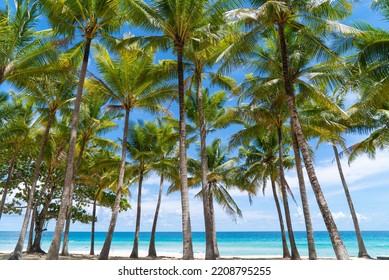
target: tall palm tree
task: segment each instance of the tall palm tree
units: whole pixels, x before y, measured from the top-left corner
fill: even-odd
[[[163,65],[157,65],[153,63],[153,50],[144,51],[135,44],[121,50],[118,54],[118,58],[114,59],[110,56],[107,49],[100,45],[95,46],[97,53],[95,58],[102,80],[94,79],[89,81],[87,86],[89,90],[110,98],[112,104],[107,107],[111,110],[125,110],[125,116],[122,143],[122,150],[120,168],[116,198],[108,231],[102,250],[100,254],[100,259],[107,259],[109,254],[110,247],[119,209],[122,192],[126,159],[126,152],[129,124],[130,114],[134,109],[138,109],[152,112],[163,111],[162,103],[172,97],[176,90],[176,87],[164,82],[170,75],[165,69]]]
[[[154,162],[156,145],[158,141],[158,129],[156,123],[145,122],[147,123],[138,122],[138,124],[131,126],[129,130],[129,134],[127,140],[127,150],[131,158],[134,163],[134,167],[138,170],[138,193],[137,200],[136,223],[133,248],[130,257],[133,258],[138,258],[138,250],[140,230],[141,210],[142,186],[143,180],[151,169],[151,163]]]
[[[315,50],[318,59],[328,56],[333,56],[333,54],[322,42],[322,38],[329,31],[343,31],[352,32],[354,30],[334,21],[349,16],[351,12],[351,4],[346,1],[324,1],[313,4],[306,2],[296,5],[292,5],[287,1],[262,1],[252,0],[254,8],[240,9],[230,12],[229,17],[237,19],[244,18],[248,24],[252,26],[250,39],[256,39],[255,34],[259,34],[262,32],[267,32],[271,29],[276,30],[280,48],[282,71],[282,78],[291,121],[292,130],[295,135],[301,150],[307,172],[320,210],[327,228],[337,259],[348,259],[349,257],[327,203],[321,189],[321,187],[317,178],[305,136],[304,135],[296,108],[295,95],[290,70],[288,58],[293,52],[289,49],[287,40],[285,34],[290,30],[295,34],[302,34],[304,40],[300,42]]]
[[[302,107],[301,111],[306,129],[305,131],[310,134],[319,138],[318,144],[324,142],[330,143],[332,146],[339,174],[346,197],[356,234],[359,248],[358,257],[363,258],[371,258],[367,252],[362,236],[357,216],[351,196],[343,171],[337,146],[340,145],[343,149],[347,150],[345,143],[342,136],[352,124],[352,118],[344,119],[339,111],[329,110],[311,102],[305,102]],[[337,103],[343,103],[342,98],[331,97],[334,99],[338,99]]]
[[[182,217],[183,237],[183,259],[193,259],[193,250],[191,229],[189,203],[187,177],[186,134],[186,129],[184,95],[184,70],[183,59],[185,51],[185,47],[200,34],[202,30],[216,26],[223,21],[223,12],[234,6],[235,1],[214,1],[202,0],[198,1],[194,0],[187,1],[171,0],[152,0],[149,6],[145,1],[135,0],[127,3],[136,16],[131,18],[131,22],[152,31],[160,31],[163,35],[142,37],[141,39],[153,45],[158,45],[164,49],[172,47],[177,57],[178,94],[179,98],[180,139],[180,164]]]
[[[287,243],[282,212],[277,193],[276,184],[280,182],[278,169],[279,171],[279,149],[278,136],[276,133],[268,132],[254,138],[248,146],[239,149],[239,157],[245,160],[242,166],[244,171],[244,176],[249,177],[252,182],[262,189],[264,194],[268,181],[270,180],[272,192],[276,207],[280,226],[283,250],[283,258],[290,258],[290,255]],[[290,157],[284,156],[283,160],[284,162],[283,167],[291,167],[293,163],[291,161]]]
[[[119,149],[119,146],[115,142],[101,136],[116,128],[118,126],[112,120],[118,117],[117,113],[113,114],[107,111],[102,112],[102,108],[105,104],[108,98],[102,98],[93,94],[87,93],[84,97],[84,104],[81,105],[79,124],[79,130],[77,144],[77,156],[73,172],[73,176],[76,177],[79,169],[81,165],[85,150],[90,146],[99,146],[103,148]],[[70,201],[67,211],[63,245],[61,255],[69,255],[68,248],[69,234],[72,210],[72,201]],[[73,183],[70,189],[69,197],[73,197]]]
[[[35,167],[31,185],[31,190],[22,227],[18,241],[13,252],[10,257],[10,259],[20,259],[27,230],[28,224],[33,206],[34,195],[36,186],[40,175],[40,169],[51,127],[55,119],[56,113],[61,109],[69,104],[75,84],[72,75],[64,76],[61,80],[45,75],[41,77],[31,79],[27,85],[27,93],[26,98],[33,102],[41,113],[44,125],[44,133],[43,133],[38,155],[35,161]]]
[[[159,212],[162,200],[163,186],[165,179],[169,179],[169,174],[174,173],[177,165],[177,146],[179,134],[173,131],[173,127],[169,124],[163,123],[161,119],[157,119],[158,127],[156,146],[155,151],[155,161],[152,165],[152,170],[159,174],[160,178],[160,182],[157,203],[153,221],[151,233],[148,253],[148,257],[157,258],[155,239]]]
[[[71,134],[69,142],[68,161],[66,172],[63,195],[61,201],[61,205],[56,225],[52,242],[46,259],[58,259],[59,248],[61,236],[65,222],[67,205],[72,198],[69,196],[73,178],[75,151],[80,108],[84,84],[88,63],[91,44],[92,40],[96,37],[110,35],[111,32],[118,30],[121,26],[121,1],[117,0],[67,0],[59,2],[55,0],[42,0],[40,2],[43,10],[56,33],[67,36],[72,37],[79,35],[83,36],[83,40],[73,47],[76,52],[83,48],[83,55],[73,112],[71,126]]]
[[[191,78],[201,87],[196,89],[196,91],[191,91],[185,100],[186,113],[188,118],[194,125],[193,131],[197,133],[200,132],[200,155],[202,175],[203,208],[207,215],[204,214],[206,231],[206,244],[206,250],[205,259],[216,259],[219,255],[213,236],[215,236],[213,222],[211,218],[209,202],[207,175],[207,167],[206,140],[207,134],[214,131],[218,128],[224,127],[228,125],[228,117],[225,109],[223,106],[226,101],[226,92],[222,91],[217,92],[210,96],[208,88],[202,89],[202,81],[198,74]],[[224,81],[229,84],[229,88],[231,88],[235,85],[234,80],[227,77],[218,76]],[[198,68],[195,65],[196,72],[198,71],[202,72],[202,67]],[[205,62],[200,59],[200,64]]]

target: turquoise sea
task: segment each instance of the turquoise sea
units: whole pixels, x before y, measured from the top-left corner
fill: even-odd
[[[280,232],[220,232],[217,234],[218,244],[221,256],[229,257],[238,256],[246,257],[253,256],[278,256],[282,255],[282,250]],[[158,232],[156,239],[157,254],[160,256],[180,256],[182,251],[182,232]],[[372,257],[383,256],[389,256],[389,231],[366,231],[362,233],[367,251]],[[133,232],[118,232],[114,234],[110,256],[126,256],[131,253],[133,241]],[[71,232],[70,236],[69,249],[70,253],[89,253],[90,243],[90,232]],[[317,253],[319,257],[335,257],[327,232],[315,232],[315,240]],[[10,252],[13,250],[18,238],[18,232],[4,231],[0,233],[0,252]],[[342,231],[341,235],[348,251],[351,256],[357,256],[358,250],[356,237],[354,232]],[[204,243],[205,237],[203,232],[193,232],[193,245],[196,258],[204,255],[205,247]],[[301,256],[308,256],[306,237],[305,232],[295,232],[296,242]],[[140,235],[139,253],[142,257],[147,255],[150,233],[145,232]],[[97,232],[95,238],[95,254],[99,253],[103,244],[106,233],[102,232]],[[42,249],[46,251],[48,250],[53,234],[52,232],[43,232]]]

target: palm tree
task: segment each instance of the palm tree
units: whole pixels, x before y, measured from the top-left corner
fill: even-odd
[[[23,104],[21,98],[15,95],[11,95],[13,100],[9,104],[5,104],[0,108],[2,115],[0,134],[0,138],[2,143],[2,151],[6,159],[10,160],[7,172],[7,178],[2,192],[2,196],[0,204],[0,219],[3,213],[8,192],[11,186],[11,182],[15,167],[22,154],[26,154],[28,148],[35,145],[33,145],[36,132],[36,126],[33,120],[34,114],[32,105],[27,104]]]
[[[165,49],[169,47],[173,48],[177,57],[178,92],[179,98],[180,140],[180,171],[182,215],[183,237],[183,259],[193,259],[193,252],[191,228],[188,191],[187,174],[186,137],[186,129],[184,95],[184,70],[183,59],[185,52],[185,47],[200,34],[202,30],[216,26],[223,22],[223,12],[233,6],[235,1],[214,1],[202,0],[198,1],[194,0],[187,1],[169,0],[153,0],[150,5],[140,0],[128,1],[129,6],[136,16],[131,18],[131,22],[144,28],[151,31],[160,31],[163,35],[143,37],[141,39],[153,45],[158,45]]]
[[[211,219],[209,201],[207,191],[208,187],[207,179],[207,175],[206,138],[207,134],[214,131],[218,128],[222,128],[228,125],[228,117],[223,106],[226,101],[226,92],[222,91],[217,92],[210,96],[208,87],[204,89],[200,88],[190,92],[191,94],[186,97],[185,101],[186,113],[188,118],[194,125],[193,132],[200,131],[200,153],[202,176],[202,187],[204,211],[209,214],[205,215],[206,238],[206,259],[215,259],[219,256],[217,248],[213,237],[215,234],[213,231],[214,227]],[[218,76],[224,81],[229,84],[229,88],[232,88],[235,84],[233,80],[227,77]],[[202,84],[200,75],[193,77],[195,83]],[[196,71],[201,71],[202,67],[198,68],[195,67]],[[201,60],[197,63],[204,63]]]
[[[40,169],[44,153],[52,124],[53,124],[57,111],[68,103],[75,84],[72,79],[72,76],[68,77],[64,76],[63,80],[54,80],[47,76],[44,76],[40,78],[32,79],[29,88],[27,88],[28,92],[26,97],[36,103],[37,107],[41,106],[42,112],[41,117],[44,118],[46,117],[44,113],[47,113],[47,119],[45,125],[39,150],[39,153],[35,162],[35,168],[31,184],[31,188],[23,224],[18,241],[13,252],[10,257],[10,259],[20,259],[30,216],[33,205],[34,195],[36,186],[40,173]]]
[[[347,151],[344,141],[341,136],[344,133],[348,130],[352,130],[353,120],[350,118],[346,119],[342,118],[342,113],[334,110],[329,110],[311,102],[305,102],[301,109],[301,115],[303,116],[304,124],[307,133],[320,138],[318,143],[327,142],[332,145],[339,174],[346,197],[350,212],[353,222],[358,243],[359,252],[357,257],[364,258],[370,258],[365,247],[360,228],[358,220],[347,183],[343,171],[337,146],[338,144]],[[332,99],[336,99],[339,104],[343,103],[341,96],[339,97],[334,96]]]
[[[125,116],[122,143],[122,150],[120,168],[116,198],[108,231],[102,250],[100,254],[100,259],[107,259],[109,254],[112,237],[116,223],[122,191],[126,159],[126,152],[130,114],[132,110],[139,109],[151,112],[163,111],[162,103],[172,97],[175,92],[176,88],[170,84],[164,83],[169,76],[163,65],[155,65],[153,62],[153,51],[149,50],[144,52],[136,45],[134,45],[124,48],[119,52],[117,59],[112,59],[106,49],[100,45],[95,46],[97,53],[95,59],[103,80],[94,79],[89,81],[87,86],[89,90],[110,98],[113,104],[108,106],[108,110],[125,110]]]
[[[246,176],[259,187],[261,187],[264,194],[268,181],[270,180],[272,192],[276,207],[280,225],[283,250],[283,258],[291,258],[287,244],[283,218],[279,201],[277,194],[276,181],[280,186],[279,173],[279,152],[278,154],[279,149],[278,136],[273,132],[268,132],[254,138],[251,142],[251,144],[246,147],[239,149],[239,157],[245,160],[243,164],[244,176]],[[284,156],[283,160],[284,162],[283,167],[291,167],[292,163],[290,157]]]
[[[148,253],[148,257],[155,258],[157,257],[155,242],[156,231],[159,212],[161,204],[162,198],[164,180],[169,178],[169,174],[174,173],[177,163],[176,159],[178,137],[179,137],[178,133],[174,132],[172,126],[162,122],[162,119],[157,119],[158,127],[156,145],[154,152],[156,157],[155,161],[152,165],[152,169],[159,174],[160,178],[160,182],[157,203],[155,212],[153,222],[150,238],[149,248]]]
[[[62,74],[64,69],[57,64],[52,64],[56,59],[57,42],[48,39],[49,31],[34,31],[40,15],[39,1],[34,1],[14,0],[15,7],[13,9],[6,0],[5,10],[0,12],[0,86],[3,82],[7,81],[20,88],[33,76],[61,71]]]
[[[76,177],[82,161],[85,150],[90,146],[99,146],[103,148],[119,149],[119,146],[114,142],[108,139],[101,137],[104,134],[116,128],[117,126],[112,120],[118,117],[115,111],[115,115],[106,111],[102,113],[101,109],[105,104],[107,100],[98,96],[88,93],[84,96],[84,104],[82,104],[79,119],[78,147],[76,162],[74,168],[73,176]],[[63,245],[61,255],[69,255],[68,248],[69,234],[72,210],[72,201],[70,201],[67,211]],[[73,197],[73,184],[71,185],[69,197]]]
[[[151,169],[151,164],[155,157],[155,150],[158,139],[158,129],[156,123],[145,122],[147,123],[138,122],[138,124],[130,127],[127,142],[127,150],[134,163],[134,167],[138,170],[138,195],[137,200],[136,223],[133,248],[130,257],[133,258],[138,258],[138,249],[140,230],[141,208],[142,184],[143,180]]]
[[[322,42],[323,35],[327,34],[328,30],[335,31],[341,31],[354,32],[354,30],[333,21],[347,17],[351,11],[351,5],[346,1],[328,1],[318,2],[313,5],[306,3],[301,3],[301,5],[291,5],[286,1],[256,1],[252,0],[252,4],[257,8],[249,9],[240,9],[231,12],[229,16],[236,19],[243,18],[253,27],[251,33],[250,39],[256,39],[256,34],[263,32],[267,32],[272,29],[277,31],[277,37],[280,49],[282,68],[282,76],[291,122],[292,130],[295,135],[302,153],[306,169],[318,204],[331,239],[332,243],[337,259],[348,259],[349,257],[322,191],[316,175],[309,149],[302,129],[297,111],[292,80],[290,72],[288,57],[292,54],[292,50],[288,48],[288,43],[285,35],[289,30],[296,34],[302,34],[304,40],[300,42],[315,50],[318,60],[326,55],[333,56],[333,54]]]
[[[73,178],[75,151],[80,108],[82,95],[89,57],[91,42],[95,37],[108,35],[112,32],[118,30],[121,26],[121,1],[117,0],[77,0],[63,1],[59,2],[54,0],[41,0],[42,10],[46,15],[56,33],[67,36],[72,37],[79,34],[85,38],[73,48],[76,52],[83,48],[83,56],[76,96],[72,117],[71,128],[71,134],[69,142],[68,160],[65,179],[63,195],[60,209],[54,233],[53,240],[46,259],[58,259],[59,248],[61,236],[65,222],[67,205],[72,198],[69,196]]]

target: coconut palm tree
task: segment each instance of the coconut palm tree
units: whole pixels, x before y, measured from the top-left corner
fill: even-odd
[[[290,255],[286,239],[284,224],[281,208],[278,197],[277,192],[276,184],[280,185],[279,161],[278,135],[275,133],[270,131],[256,136],[248,146],[239,149],[239,157],[245,161],[242,166],[244,171],[244,176],[247,176],[254,183],[265,193],[265,190],[269,180],[271,184],[272,192],[276,207],[280,226],[283,250],[283,258],[290,258]],[[283,165],[286,169],[294,166],[290,156],[284,156],[283,161],[284,161]]]
[[[130,8],[137,16],[131,18],[131,22],[152,31],[159,31],[163,34],[159,36],[145,36],[139,39],[152,45],[157,45],[165,49],[171,47],[174,51],[177,57],[178,94],[179,98],[180,140],[180,171],[183,237],[183,259],[193,259],[193,252],[189,204],[187,177],[186,134],[186,129],[184,95],[184,68],[183,59],[186,47],[192,40],[196,40],[202,30],[206,31],[218,26],[224,21],[223,12],[234,6],[235,1],[212,1],[204,0],[198,1],[192,0],[188,1],[168,0],[155,0],[151,1],[150,5],[143,1],[137,0],[127,2]]]
[[[286,98],[291,120],[292,131],[295,135],[302,153],[306,169],[318,204],[331,239],[337,259],[348,259],[349,257],[322,191],[316,175],[309,149],[304,135],[296,108],[296,104],[293,85],[291,78],[288,58],[293,51],[288,47],[288,43],[285,35],[289,30],[296,34],[302,34],[304,40],[300,42],[315,50],[318,60],[324,56],[333,56],[333,54],[322,42],[323,35],[327,34],[328,31],[335,31],[354,32],[354,30],[334,21],[349,16],[351,12],[351,4],[346,1],[325,1],[312,4],[307,2],[292,5],[287,1],[262,1],[252,0],[253,8],[244,8],[232,11],[227,15],[232,19],[243,20],[252,26],[251,35],[246,38],[256,40],[256,34],[267,32],[272,29],[276,31],[280,48],[282,71],[282,77]]]
[[[172,126],[168,124],[163,123],[161,119],[157,119],[158,125],[156,146],[154,151],[156,156],[152,165],[152,169],[160,176],[160,182],[157,203],[155,212],[153,222],[150,238],[149,248],[148,253],[148,257],[155,258],[157,257],[155,241],[156,231],[158,219],[159,212],[162,200],[163,186],[165,179],[169,179],[169,174],[173,174],[176,169],[177,163],[177,145],[179,137],[178,133],[174,131]]]
[[[25,154],[27,155],[27,149],[32,150],[28,147],[34,147],[33,143],[35,142],[34,138],[36,134],[36,124],[34,121],[34,113],[32,105],[24,104],[20,97],[13,94],[11,94],[12,99],[9,104],[5,104],[1,107],[2,117],[2,126],[0,130],[0,137],[2,144],[1,150],[7,160],[9,160],[9,166],[7,172],[7,178],[2,191],[2,196],[0,206],[0,219],[3,213],[8,192],[11,187],[11,182],[15,167],[21,156]]]
[[[18,87],[23,87],[24,83],[29,80],[32,76],[59,72],[64,73],[60,65],[53,63],[57,57],[56,53],[58,44],[54,41],[49,39],[50,31],[34,31],[40,15],[39,1],[21,0],[14,0],[15,7],[11,7],[6,0],[5,10],[0,12],[0,86],[3,82],[7,81]]]
[[[138,250],[140,230],[141,208],[142,188],[143,180],[151,169],[151,164],[155,158],[155,151],[158,140],[158,129],[156,123],[146,122],[147,123],[138,122],[138,124],[131,126],[128,133],[127,144],[127,150],[134,164],[134,168],[138,170],[138,193],[137,200],[136,223],[133,248],[130,257],[133,258],[138,258]]]
[[[65,222],[67,205],[71,198],[69,195],[73,179],[74,163],[79,115],[82,95],[89,57],[91,43],[94,38],[99,37],[106,36],[120,28],[122,23],[120,14],[123,9],[121,7],[121,1],[117,0],[72,0],[59,2],[54,0],[41,0],[41,6],[55,32],[61,35],[67,36],[71,38],[76,35],[80,35],[84,38],[73,47],[75,54],[83,48],[83,56],[76,96],[72,117],[71,134],[69,142],[68,161],[66,172],[63,196],[52,243],[48,252],[47,259],[58,259],[59,248],[61,236]]]
[[[118,117],[117,112],[102,112],[101,110],[108,99],[88,93],[84,95],[84,104],[81,105],[79,124],[78,141],[78,147],[77,156],[74,168],[73,176],[76,177],[82,161],[85,150],[90,146],[99,146],[103,148],[119,149],[119,146],[113,141],[101,136],[118,127],[112,120]],[[69,255],[68,248],[69,234],[72,210],[72,202],[70,201],[67,211],[63,245],[61,255]],[[70,197],[73,197],[73,185],[70,190]]]
[[[116,198],[108,231],[103,248],[100,254],[100,259],[107,259],[109,254],[112,237],[116,223],[122,191],[126,159],[126,152],[129,124],[130,114],[134,109],[138,109],[151,112],[163,111],[164,109],[161,104],[170,98],[176,91],[176,87],[165,82],[169,77],[170,73],[166,71],[163,65],[158,65],[154,64],[153,50],[144,51],[135,44],[121,50],[118,54],[118,58],[114,59],[110,56],[107,49],[100,45],[95,46],[97,53],[95,58],[102,80],[94,79],[89,81],[87,86],[89,90],[110,98],[112,104],[108,106],[108,110],[125,110],[125,116],[122,143],[122,153]]]
[[[26,97],[37,104],[38,110],[42,109],[41,117],[43,118],[45,124],[39,151],[39,153],[35,162],[35,167],[31,185],[31,189],[27,205],[25,216],[19,238],[14,250],[9,259],[20,259],[30,217],[33,206],[34,195],[36,186],[40,173],[40,169],[44,153],[52,124],[54,122],[57,111],[69,103],[70,97],[75,85],[72,75],[68,77],[64,76],[62,80],[53,79],[45,75],[43,77],[32,79],[28,88]]]

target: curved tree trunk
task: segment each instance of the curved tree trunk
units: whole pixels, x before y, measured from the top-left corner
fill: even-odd
[[[25,236],[27,232],[28,223],[30,219],[31,212],[33,207],[34,194],[40,173],[40,169],[43,158],[44,152],[48,138],[51,126],[54,119],[55,115],[50,115],[43,135],[37,160],[36,159],[33,178],[29,195],[27,205],[27,207],[21,231],[19,237],[18,241],[13,252],[8,259],[15,260],[20,260],[23,248]]]
[[[284,206],[285,217],[287,226],[289,239],[291,248],[291,258],[292,260],[296,260],[300,259],[300,256],[296,245],[292,224],[290,213],[289,205],[288,201],[288,197],[286,189],[286,183],[284,174],[283,161],[283,157],[284,157],[283,153],[282,132],[280,127],[277,127],[278,140],[279,160],[279,170],[281,190],[283,198],[282,199]]]
[[[164,177],[165,176],[161,175],[160,180],[160,184],[158,197],[157,204],[154,217],[151,234],[150,239],[148,254],[148,257],[155,258],[157,257],[156,251],[155,240],[156,230],[158,217],[161,203],[162,197],[163,187]]]
[[[141,200],[142,192],[143,172],[143,162],[141,162],[141,168],[138,187],[137,209],[136,224],[135,234],[134,238],[133,249],[130,258],[138,258],[138,250],[139,240],[140,230],[141,210]]]
[[[292,141],[295,158],[296,167],[299,184],[300,194],[301,198],[304,217],[307,236],[308,250],[310,260],[316,260],[317,256],[315,247],[314,234],[310,213],[308,200],[306,190],[303,172],[301,161],[300,151],[295,134],[291,132],[292,137]]]
[[[184,84],[183,61],[183,50],[184,44],[181,40],[181,38],[177,38],[176,46],[178,66],[177,64],[178,83],[179,103],[179,114],[180,118],[179,122],[180,138],[179,143],[180,165],[179,169],[180,171],[181,198],[182,216],[183,245],[183,260],[190,260],[194,258],[193,254],[193,250],[192,237],[190,216],[189,199],[187,177],[187,164],[186,131],[185,110],[184,93]]]
[[[80,79],[79,77],[77,92],[72,115],[71,134],[69,144],[69,148],[67,156],[68,161],[67,162],[63,192],[61,202],[61,204],[52,242],[49,249],[46,259],[50,260],[54,260],[58,259],[61,238],[64,225],[66,217],[67,207],[70,204],[69,199],[70,189],[73,182],[74,161],[78,127],[80,106],[81,106],[83,89],[87,68],[89,57],[91,43],[92,39],[87,37],[85,37],[86,42],[80,74]]]
[[[10,186],[11,179],[15,165],[16,161],[17,153],[18,152],[14,151],[10,166],[7,173],[7,179],[5,185],[3,189],[2,198],[0,204],[0,221],[2,216],[4,209],[4,207],[7,195],[8,190]]]
[[[286,99],[292,121],[292,129],[295,134],[302,153],[308,176],[316,198],[320,210],[332,243],[336,257],[338,259],[345,260],[350,258],[345,247],[327,203],[323,194],[318,180],[315,171],[309,151],[301,126],[295,104],[293,89],[289,74],[287,47],[285,36],[284,25],[280,23],[278,25],[278,32],[281,51],[283,76]]]
[[[282,212],[278,198],[277,194],[275,181],[272,179],[271,178],[271,183],[273,196],[276,206],[278,216],[280,225],[280,228],[282,240],[283,254],[283,258],[291,258],[286,238],[284,223],[283,219]]]
[[[126,159],[126,147],[128,135],[129,123],[130,111],[126,109],[124,126],[122,144],[122,150],[120,167],[118,183],[118,187],[116,192],[116,196],[113,209],[109,226],[105,241],[101,250],[99,258],[101,260],[107,260],[109,256],[109,253],[114,232],[118,215],[120,208],[120,203],[122,195],[122,191],[124,180],[125,169]]]
[[[208,186],[207,173],[208,169],[207,166],[206,143],[206,127],[204,114],[203,109],[202,83],[202,82],[201,72],[196,72],[197,90],[198,108],[200,131],[200,142],[201,164],[201,177],[202,187],[203,197],[202,195],[203,203],[203,210],[205,230],[206,244],[205,260],[215,260],[216,258],[214,249],[212,229],[212,223],[210,217],[210,210],[209,199]]]
[[[360,258],[371,258],[367,252],[366,248],[364,244],[358,220],[353,204],[349,190],[344,176],[339,156],[337,148],[335,144],[332,144],[336,160],[339,173],[342,183],[348,204],[352,218],[357,238],[359,251],[358,256]]]

